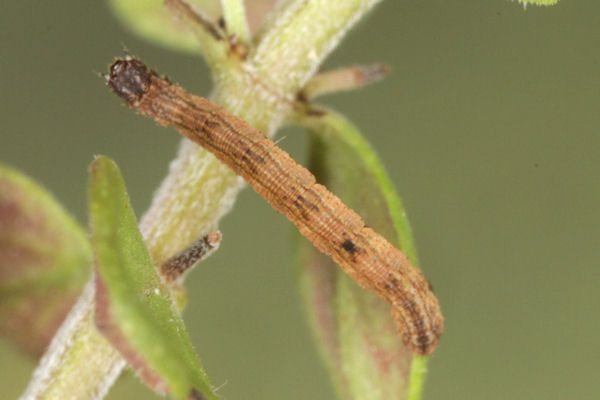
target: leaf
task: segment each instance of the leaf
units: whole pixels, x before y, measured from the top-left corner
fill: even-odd
[[[307,241],[301,240],[298,244],[302,275],[303,293],[309,315],[327,365],[340,398],[349,399],[418,399],[424,371],[424,357],[416,357],[419,368],[410,367],[414,357],[402,343],[390,314],[390,308],[374,294],[362,289],[327,257],[319,253]],[[320,183],[325,185],[365,219],[366,224],[383,235],[392,243],[398,245],[416,266],[417,260],[412,234],[402,204],[376,155],[354,126],[334,112],[320,111],[301,118],[300,122],[311,130],[310,168]]]
[[[37,357],[43,352],[77,298],[89,276],[92,256],[90,246],[84,232],[47,191],[32,180],[13,169],[0,165],[0,332],[20,347]]]
[[[92,236],[91,240],[95,259],[96,283],[96,326],[121,353],[144,382],[159,393],[168,393],[178,399],[198,398],[205,399],[216,399],[192,346],[171,294],[155,268],[138,229],[121,174],[113,160],[100,155],[91,163],[90,172],[89,204]]]
[[[522,4],[526,7],[529,3],[530,4],[541,6],[549,6],[557,4],[559,0],[518,0],[518,2]]]
[[[177,50],[198,54],[198,37],[172,15],[163,5],[164,0],[109,0],[109,4],[113,11],[126,26],[139,36],[155,43]],[[252,0],[252,5],[246,7],[248,21],[251,29],[255,29],[263,19],[265,15],[274,6],[275,0]],[[217,21],[222,15],[220,0],[185,0],[196,12],[200,12],[212,21]]]
[[[182,24],[163,6],[164,0],[109,0],[109,5],[125,26],[141,37],[166,47],[198,54],[198,44],[197,37]],[[216,20],[220,12],[218,1],[214,0],[188,0],[187,3]]]

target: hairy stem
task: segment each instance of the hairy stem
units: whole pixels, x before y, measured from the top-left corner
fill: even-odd
[[[93,320],[94,314],[93,302],[94,296],[94,282],[90,281],[86,286],[79,300],[73,308],[54,338],[36,370],[28,387],[20,399],[57,399],[62,398],[85,399],[101,399],[108,391],[126,364],[118,352],[95,328]]]

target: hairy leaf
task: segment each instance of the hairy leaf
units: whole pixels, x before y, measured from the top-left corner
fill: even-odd
[[[10,168],[0,165],[0,333],[35,356],[41,355],[81,291],[90,274],[91,260],[91,249],[82,229],[44,189],[29,178]]]
[[[215,399],[214,395],[199,361],[193,349],[181,318],[176,308],[172,295],[155,268],[139,231],[119,169],[113,161],[106,157],[100,156],[95,159],[90,168],[91,177],[89,190],[90,216],[96,276],[96,324],[99,329],[127,360],[143,381],[159,393],[168,393],[178,399],[197,398]]]

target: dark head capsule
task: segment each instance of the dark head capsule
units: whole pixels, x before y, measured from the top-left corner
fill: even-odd
[[[153,72],[149,70],[141,61],[134,59],[127,59],[125,60],[118,60],[113,63],[110,68],[110,72],[108,76],[108,86],[118,95],[122,98],[131,106],[144,95],[149,89]]]

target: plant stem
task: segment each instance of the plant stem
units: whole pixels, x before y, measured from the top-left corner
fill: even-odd
[[[93,320],[94,312],[93,304],[94,296],[94,283],[92,279],[86,286],[78,301],[53,339],[46,353],[40,362],[27,389],[20,399],[59,399],[63,398],[84,399],[101,399],[108,391],[126,364],[117,351],[95,328]]]
[[[237,40],[243,43],[248,43],[250,36],[243,0],[221,0],[221,4],[223,9],[223,15],[225,22],[225,26],[228,33],[237,37]]]

